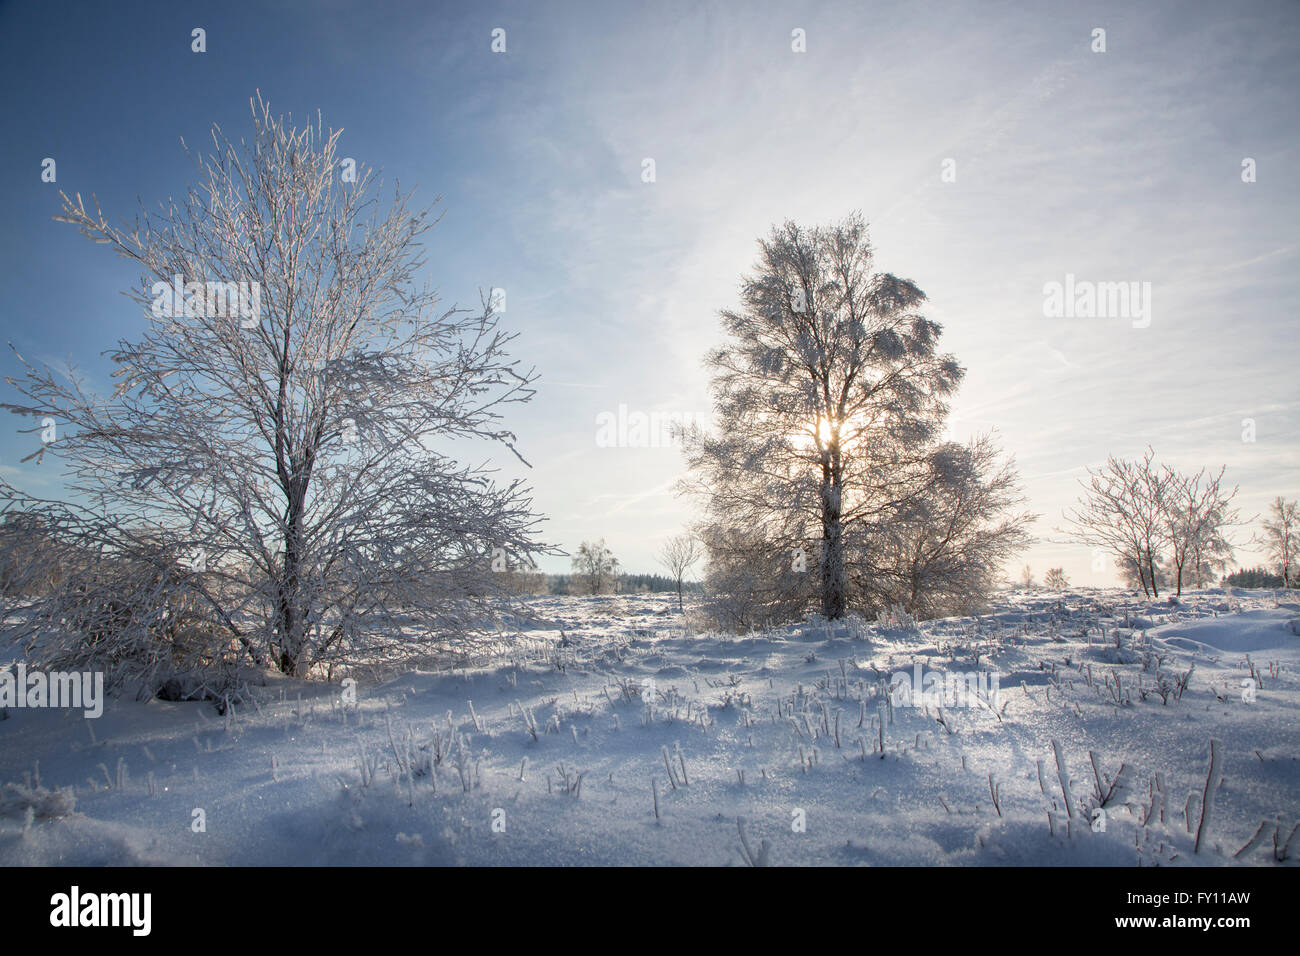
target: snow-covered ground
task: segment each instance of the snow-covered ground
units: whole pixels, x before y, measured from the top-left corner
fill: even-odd
[[[744,864],[749,857],[772,865],[851,864],[1274,865],[1300,819],[1300,608],[1291,594],[1214,590],[1196,592],[1175,607],[1117,590],[1003,594],[994,614],[897,627],[816,621],[744,637],[693,632],[668,595],[531,599],[535,621],[512,639],[459,650],[456,667],[356,687],[356,704],[343,704],[341,687],[283,681],[254,689],[257,700],[221,716],[210,703],[111,701],[98,721],[70,711],[9,709],[0,730],[0,864]],[[940,707],[887,690],[891,676],[920,673],[998,675],[998,692]],[[1220,742],[1222,774],[1198,854],[1193,851],[1213,737]],[[1071,806],[1066,810],[1053,742],[1059,744]],[[1094,824],[1099,775],[1108,806]],[[1300,861],[1299,834],[1282,866]]]

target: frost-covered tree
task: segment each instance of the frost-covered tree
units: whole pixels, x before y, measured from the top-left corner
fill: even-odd
[[[1289,588],[1295,586],[1297,575],[1297,563],[1300,558],[1300,513],[1296,501],[1286,501],[1279,495],[1270,505],[1267,519],[1262,522],[1263,532],[1262,540],[1270,561],[1283,579],[1283,587]]]
[[[903,491],[868,520],[852,521],[846,531],[846,559],[852,593],[867,613],[900,605],[918,619],[983,611],[989,595],[997,588],[1003,565],[1031,542],[1027,527],[1035,516],[1015,511],[1022,502],[1013,461],[1003,459],[993,436],[983,435],[965,445],[949,442],[933,445],[922,467],[913,469],[913,487],[897,486]]]
[[[687,430],[683,443],[691,475],[683,486],[702,497],[705,514],[698,531],[708,553],[710,585],[734,591],[724,597],[751,619],[787,616],[811,599],[828,619],[840,618],[852,604],[869,604],[875,595],[899,590],[901,579],[911,573],[919,590],[934,581],[978,578],[1021,523],[1003,524],[989,507],[1005,490],[982,450],[940,443],[947,403],[964,374],[954,358],[938,351],[941,327],[918,312],[926,296],[912,282],[876,270],[864,220],[854,214],[840,223],[808,230],[788,221],[760,242],[755,272],[741,280],[741,308],[720,313],[727,340],[705,360],[711,371],[715,428]],[[964,529],[962,535],[944,535],[945,519]],[[896,560],[885,568],[878,551],[887,546]]]
[[[669,571],[669,576],[674,580],[679,601],[679,611],[684,610],[682,595],[683,581],[687,572],[699,559],[701,555],[696,538],[689,534],[675,535],[666,541],[658,557],[658,562]]]
[[[583,542],[571,560],[572,566],[579,587],[585,594],[602,594],[614,591],[617,587],[619,571],[619,562],[602,538],[599,542]]]
[[[1141,460],[1131,461],[1109,456],[1105,465],[1095,471],[1088,468],[1088,481],[1079,480],[1084,491],[1076,507],[1065,510],[1065,531],[1072,540],[1107,551],[1114,557],[1122,575],[1143,587],[1144,593],[1158,597],[1163,576],[1156,569],[1168,539],[1167,502],[1171,489],[1171,478],[1154,462],[1154,451],[1149,447]]]
[[[1172,587],[1179,596],[1184,585],[1204,586],[1223,574],[1231,560],[1234,545],[1228,532],[1240,519],[1232,503],[1238,488],[1226,489],[1222,483],[1224,467],[1214,474],[1203,468],[1194,474],[1185,475],[1168,466],[1156,466],[1150,447],[1140,461],[1124,461],[1111,457],[1098,472],[1091,471],[1078,507],[1065,513],[1072,539],[1110,551],[1126,584],[1158,597],[1160,587]]]
[[[144,603],[130,649],[148,658],[158,594],[182,595],[205,615],[218,640],[234,643],[248,659],[294,674],[414,651],[439,635],[482,619],[499,584],[492,571],[495,558],[539,553],[528,490],[517,481],[499,485],[486,467],[461,465],[442,450],[450,438],[515,452],[515,437],[501,422],[501,411],[532,396],[532,375],[506,356],[507,335],[486,301],[481,311],[437,309],[438,297],[422,280],[421,236],[433,225],[429,209],[411,211],[408,192],[383,202],[371,170],[343,177],[338,132],[310,124],[295,129],[257,96],[253,106],[253,136],[236,144],[214,126],[211,155],[193,151],[200,180],[188,193],[118,229],[93,205],[64,196],[61,219],[129,260],[141,273],[130,295],[148,322],[141,336],[108,351],[119,383],[110,397],[92,394],[83,380],[24,362],[25,374],[9,380],[25,397],[5,406],[16,413],[59,422],[59,438],[41,450],[67,464],[67,486],[84,510],[51,502],[27,502],[86,562],[44,606],[47,622],[112,578],[129,570]],[[42,646],[47,657],[73,656],[104,637],[91,627]]]
[[[812,577],[782,550],[782,546],[758,531],[728,524],[720,519],[701,523],[696,530],[703,544],[707,561],[705,571],[705,592],[702,607],[705,613],[721,626],[741,632],[795,618],[814,598]]]
[[[1046,573],[1044,579],[1044,586],[1052,590],[1062,590],[1068,587],[1068,580],[1062,568],[1051,568]]]
[[[0,500],[0,596],[19,599],[43,593],[55,585],[59,573],[57,567],[51,562],[41,560],[40,555],[53,547],[51,530],[39,515],[25,511],[15,499],[10,497]]]
[[[1222,486],[1223,467],[1215,474],[1203,468],[1193,475],[1184,475],[1165,467],[1165,533],[1169,548],[1169,573],[1178,596],[1185,583],[1197,588],[1218,578],[1231,560],[1233,545],[1228,536],[1229,528],[1238,523],[1238,512],[1230,505],[1238,488],[1226,489]]]
[[[1032,569],[1029,565],[1025,565],[1021,570],[1020,583],[1023,588],[1028,589],[1035,587],[1035,581]]]

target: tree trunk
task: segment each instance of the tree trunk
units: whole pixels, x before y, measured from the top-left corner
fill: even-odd
[[[829,620],[841,619],[846,611],[846,589],[844,573],[842,511],[842,490],[838,466],[826,465],[824,469],[824,480],[821,491],[823,534],[822,575],[822,615]]]
[[[295,676],[302,653],[302,648],[298,632],[300,626],[296,605],[296,561],[291,564],[289,556],[286,551],[284,574],[285,578],[279,588],[279,606],[277,610],[277,629],[279,636],[279,652],[277,663],[280,670],[284,675]]]
[[[299,570],[302,558],[301,547],[302,520],[305,498],[295,487],[290,493],[289,510],[285,536],[283,577],[279,589],[278,625],[280,636],[280,651],[278,662],[281,672],[290,676],[303,676],[300,672],[304,665],[305,643],[305,620],[299,612]]]
[[[1144,594],[1144,596],[1150,597],[1150,590],[1148,580],[1148,572],[1144,566],[1143,555],[1139,548],[1135,556],[1130,556],[1134,562]]]

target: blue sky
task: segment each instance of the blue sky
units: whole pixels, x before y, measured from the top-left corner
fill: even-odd
[[[955,438],[994,428],[1019,465],[1041,535],[1049,539],[1087,466],[1151,446],[1177,467],[1226,464],[1247,515],[1300,492],[1300,394],[1294,349],[1300,250],[1300,4],[909,3],[667,3],[637,6],[601,3],[0,3],[0,165],[5,225],[0,233],[1,332],[28,358],[72,363],[104,386],[103,349],[138,334],[145,320],[120,293],[137,279],[130,266],[53,220],[59,190],[95,193],[111,219],[183,191],[192,171],[178,141],[202,144],[212,123],[235,135],[250,129],[248,100],[258,88],[277,111],[343,128],[342,151],[440,203],[445,217],[428,237],[428,273],[447,303],[476,304],[480,287],[507,290],[506,325],[520,333],[513,353],[542,373],[538,397],[512,415],[549,539],[567,548],[603,536],[629,570],[652,570],[659,544],[692,518],[691,503],[671,493],[682,463],[674,448],[600,448],[595,421],[602,412],[708,413],[703,353],[718,340],[717,310],[736,305],[738,278],[753,264],[756,238],[785,218],[817,224],[859,209],[869,221],[880,267],[917,281],[968,375],[952,414]],[[1151,325],[1110,318],[1045,318],[1042,287],[1069,274],[1091,282],[1151,282]],[[57,493],[56,467],[20,462],[34,438],[0,428],[0,475],[29,491]],[[1076,584],[1111,584],[1084,547],[1041,541],[1025,557],[1038,573],[1059,564]],[[40,182],[42,158],[57,160],[57,185]],[[192,28],[207,30],[207,53],[191,53]],[[506,53],[490,51],[492,29],[506,30]],[[1256,160],[1257,182],[1241,182],[1243,158]],[[793,29],[806,31],[806,53],[791,51]],[[1256,442],[1242,442],[1242,419],[1255,420]],[[1092,52],[1095,27],[1106,29],[1106,52]],[[641,181],[644,158],[655,159],[655,182]],[[955,182],[941,179],[944,160],[955,160]]]

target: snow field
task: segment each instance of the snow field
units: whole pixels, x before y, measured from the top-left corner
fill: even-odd
[[[71,712],[10,709],[0,731],[0,864],[121,864],[810,865],[1293,865],[1300,856],[1300,709],[1300,607],[1274,592],[1201,590],[1174,606],[1122,592],[1078,590],[1004,593],[990,614],[896,627],[816,620],[745,636],[694,632],[670,595],[532,598],[512,640],[465,638],[455,669],[417,671],[356,688],[356,702],[345,702],[339,686],[272,680],[221,716],[210,703],[111,700],[99,721]],[[921,664],[922,673],[999,675],[998,697],[968,706],[894,706],[888,680]],[[1219,742],[1222,778],[1201,825],[1212,737]],[[1092,811],[1105,800],[1104,833]]]

